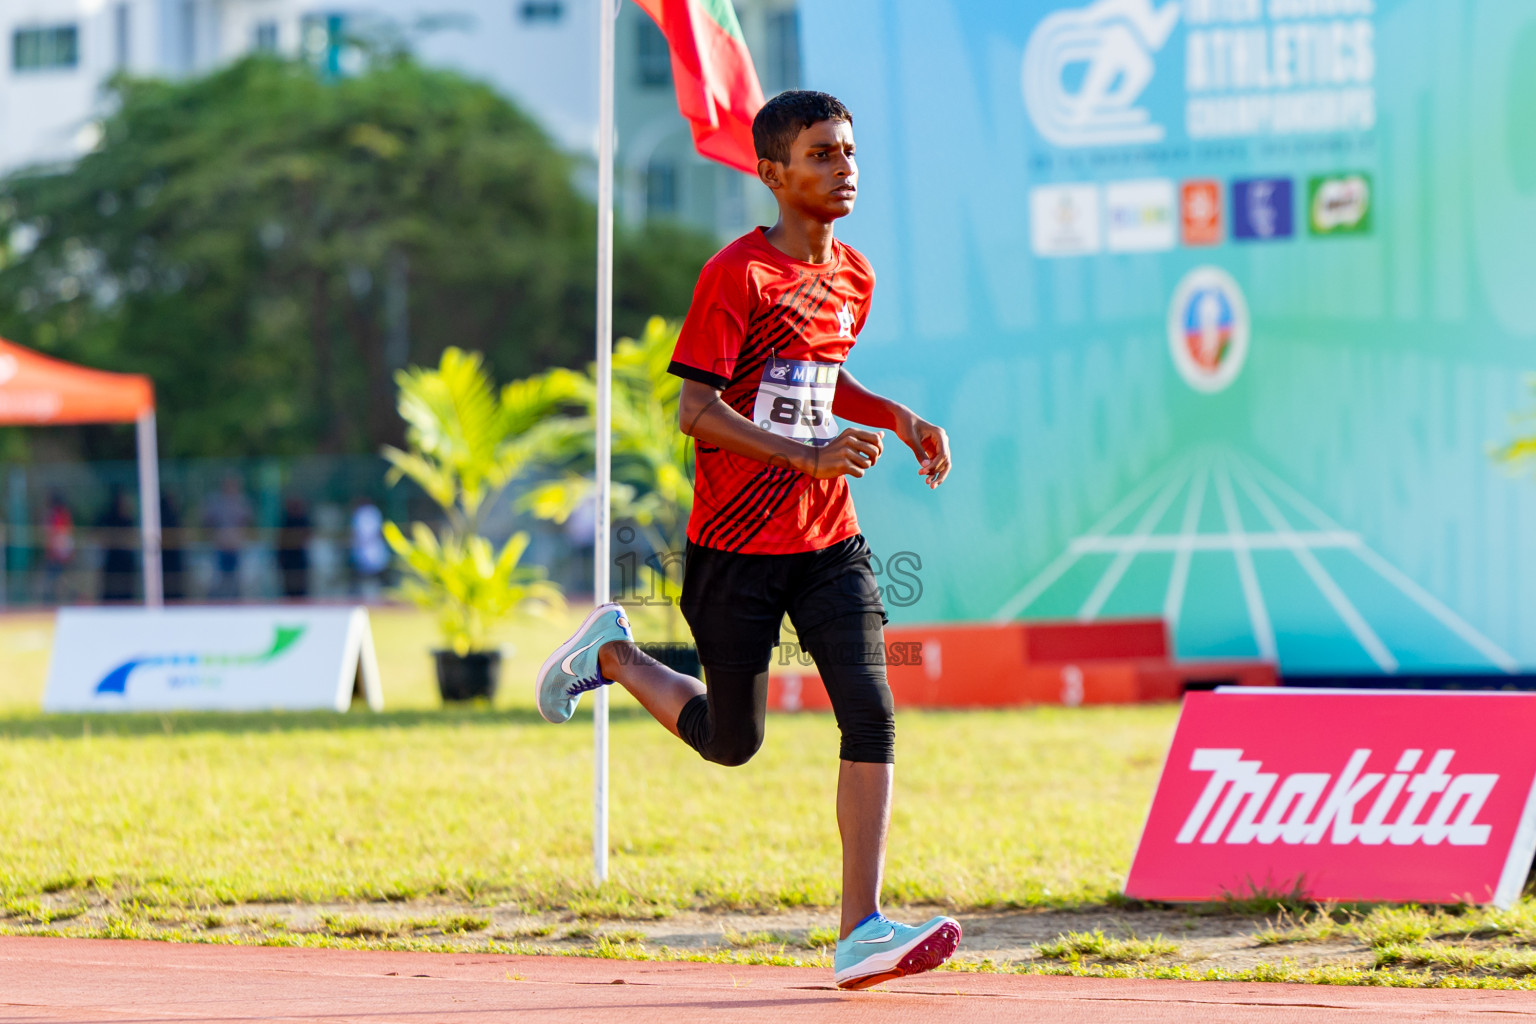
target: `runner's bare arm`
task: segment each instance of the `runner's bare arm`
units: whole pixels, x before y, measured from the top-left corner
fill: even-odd
[[[941,428],[918,417],[912,410],[897,402],[874,393],[858,382],[846,369],[841,368],[832,409],[835,416],[877,428],[890,428],[912,450],[919,463],[919,472],[927,477],[930,488],[938,487],[947,476],[952,463],[947,433]]]
[[[789,466],[814,478],[824,479],[844,475],[859,477],[878,460],[883,446],[881,433],[857,428],[848,428],[826,446],[814,447],[763,430],[721,400],[719,391],[704,383],[685,379],[682,384],[679,414],[680,427],[684,433],[704,442],[765,463]]]

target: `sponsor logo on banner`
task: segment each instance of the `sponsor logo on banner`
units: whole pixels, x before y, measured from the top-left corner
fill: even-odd
[[[240,653],[221,652],[145,654],[129,659],[114,667],[101,678],[94,689],[97,694],[125,694],[130,677],[137,669],[170,668],[166,682],[172,689],[193,686],[220,687],[229,671],[262,666],[282,656],[303,636],[307,627],[303,625],[290,626],[280,625],[274,628],[272,643],[260,652]]]
[[[1040,256],[1072,256],[1098,252],[1101,248],[1099,216],[1099,187],[1091,184],[1067,184],[1035,187],[1030,194],[1031,238],[1033,251]]]
[[[1203,266],[1192,270],[1183,277],[1176,288],[1169,308],[1167,328],[1171,355],[1180,376],[1194,389],[1208,393],[1218,392],[1230,386],[1240,373],[1247,356],[1250,332],[1249,313],[1243,293],[1230,275],[1217,267]]]
[[[1536,725],[1536,694],[1233,688],[1188,695],[1127,884],[1127,894],[1140,899],[1214,899],[1256,891],[1291,892],[1316,900],[1510,903],[1520,894],[1536,847],[1536,753],[1525,739]]]
[[[1392,772],[1364,770],[1372,764],[1372,749],[1355,749],[1338,772],[1265,772],[1262,760],[1244,758],[1242,748],[1196,748],[1189,764],[1191,772],[1209,772],[1208,782],[1177,835],[1175,843],[1269,843],[1346,845],[1353,842],[1369,845],[1433,845],[1481,846],[1487,844],[1491,829],[1477,818],[1499,779],[1498,773],[1448,773],[1457,751],[1443,748],[1426,759],[1424,750],[1408,749],[1390,761]],[[1406,791],[1410,799],[1398,801]]]
[[[1316,236],[1362,234],[1369,233],[1372,205],[1372,189],[1370,176],[1361,173],[1343,175],[1314,177],[1309,180],[1308,193],[1308,213],[1310,233]]]
[[[1105,186],[1106,247],[1110,252],[1146,252],[1172,249],[1176,242],[1174,182],[1164,179],[1111,182]]]
[[[1181,202],[1182,240],[1187,246],[1205,246],[1219,244],[1222,240],[1222,219],[1221,188],[1219,182],[1212,180],[1187,181],[1182,185]]]
[[[241,606],[158,609],[120,608],[60,608],[43,707],[48,711],[106,712],[184,710],[237,710],[323,708],[347,711],[357,688],[375,709],[383,705],[367,612],[359,607]]]
[[[1168,2],[1156,8],[1151,0],[1098,0],[1088,6],[1054,12],[1040,22],[1026,44],[1022,70],[1024,101],[1038,132],[1056,146],[1073,147],[1159,142],[1166,132],[1138,102],[1157,71],[1153,57],[1164,46],[1178,21],[1178,2]]]
[[[1101,0],[1048,13],[1038,22],[1025,43],[1022,71],[1023,102],[1038,133],[1058,148],[1152,144],[1163,141],[1181,98],[1185,134],[1192,139],[1235,138],[1370,131],[1376,124],[1375,0],[1165,0]],[[1171,56],[1182,76],[1182,93],[1172,83],[1149,89]]]
[[[1290,237],[1294,234],[1292,181],[1288,178],[1272,178],[1234,181],[1232,188],[1232,209],[1233,237],[1243,240],[1270,240]]]

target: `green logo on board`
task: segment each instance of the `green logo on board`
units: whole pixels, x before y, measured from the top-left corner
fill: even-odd
[[[1366,234],[1370,232],[1373,206],[1372,183],[1370,176],[1364,173],[1345,174],[1313,177],[1309,180],[1308,195],[1308,218],[1310,234],[1317,236]]]

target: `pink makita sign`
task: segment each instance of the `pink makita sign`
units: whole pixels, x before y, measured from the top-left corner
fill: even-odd
[[[1536,846],[1536,693],[1507,693],[1233,688],[1188,694],[1125,889],[1129,897],[1152,900],[1195,901],[1263,893],[1296,893],[1317,900],[1510,904],[1520,895]]]

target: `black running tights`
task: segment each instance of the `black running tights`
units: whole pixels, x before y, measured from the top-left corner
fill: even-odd
[[[895,740],[893,704],[886,678],[881,615],[877,612],[859,612],[836,618],[801,634],[800,640],[815,662],[828,694],[841,733],[840,758],[848,762],[893,763]],[[708,761],[728,766],[746,764],[763,743],[768,689],[768,670],[716,669],[705,665],[707,693],[690,699],[678,716],[677,727],[682,738]]]

